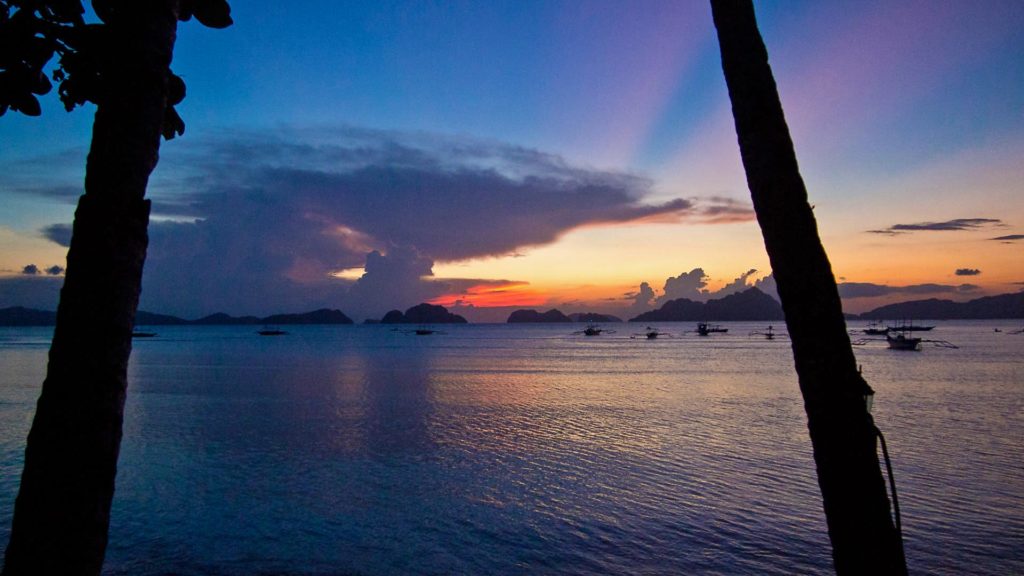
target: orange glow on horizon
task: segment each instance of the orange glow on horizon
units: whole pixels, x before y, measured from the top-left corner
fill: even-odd
[[[533,288],[526,288],[530,284],[526,282],[509,282],[501,284],[480,284],[468,287],[464,292],[442,295],[429,301],[432,304],[448,307],[457,305],[472,306],[480,308],[518,306],[536,306],[547,303],[548,296]]]

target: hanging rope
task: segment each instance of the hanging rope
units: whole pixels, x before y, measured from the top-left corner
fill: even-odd
[[[900,543],[900,547],[901,555],[905,556],[900,511],[896,487],[891,463],[884,436],[879,428],[875,425],[875,430],[881,445],[891,491],[894,515],[895,526]]]

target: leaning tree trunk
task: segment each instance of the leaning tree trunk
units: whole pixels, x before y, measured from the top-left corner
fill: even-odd
[[[83,195],[77,209],[46,378],[27,443],[24,467],[3,574],[99,574],[104,559],[122,429],[128,360],[148,238],[149,201],[144,199],[149,175],[156,166],[167,97],[167,80],[176,34],[178,0],[119,1],[108,25],[115,54],[96,113]]]
[[[784,115],[750,0],[711,0],[743,164],[791,337],[796,368],[804,401],[836,570],[838,574],[906,575],[900,539],[891,519],[888,499],[877,456],[875,426],[865,406],[864,394],[871,390],[858,372],[846,328],[835,279],[819,237]]]

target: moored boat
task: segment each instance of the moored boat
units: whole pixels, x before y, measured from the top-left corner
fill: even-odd
[[[863,329],[863,333],[867,335],[884,335],[888,334],[891,329],[890,327],[882,325],[876,322],[873,322]]]
[[[894,335],[890,334],[886,334],[886,338],[889,348],[895,350],[904,350],[915,351],[919,350],[922,339],[918,337],[912,337],[901,332]]]
[[[578,331],[572,333],[575,334],[581,334],[587,336],[597,336],[603,333],[611,334],[615,331],[603,329],[600,325],[591,323],[587,325],[585,329]]]
[[[716,324],[709,324],[706,322],[701,322],[697,324],[696,333],[702,336],[707,336],[713,333],[724,333],[728,332],[728,328],[724,328]]]

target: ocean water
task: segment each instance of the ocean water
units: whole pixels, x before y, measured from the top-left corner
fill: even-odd
[[[573,325],[471,325],[444,327],[439,335],[417,336],[382,326],[292,327],[286,337],[259,337],[251,327],[158,327],[159,337],[134,342],[124,436],[105,573],[118,575],[665,574],[819,574],[831,571],[830,549],[788,340],[747,336],[761,324],[726,323],[730,333],[698,338],[688,323],[658,325],[677,337],[652,340],[628,338],[640,325],[606,325],[617,332],[592,338],[571,334]],[[955,342],[960,349],[926,347],[922,352],[890,351],[879,342],[856,349],[857,358],[876,393],[874,414],[888,441],[898,486],[908,558],[912,574],[1024,574],[1024,335],[1008,334],[1020,321],[944,322],[925,337]],[[0,540],[6,543],[27,433],[44,373],[50,329],[4,328],[0,330]]]

